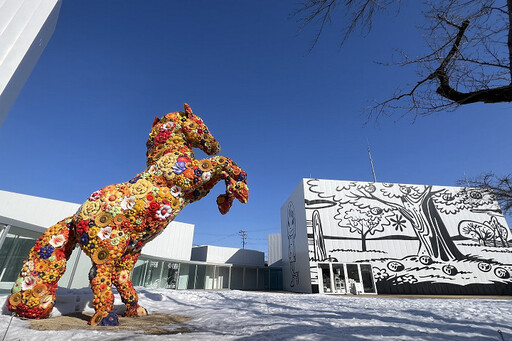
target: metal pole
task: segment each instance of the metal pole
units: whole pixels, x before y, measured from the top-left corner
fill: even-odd
[[[377,182],[375,173],[374,166],[372,158],[369,144],[368,140],[367,138],[368,150],[367,148],[368,152],[369,158],[371,166],[372,175],[373,175],[374,182]]]
[[[1,249],[8,233],[9,233],[11,227],[12,226],[8,224],[3,226],[5,227],[0,238],[0,249]]]

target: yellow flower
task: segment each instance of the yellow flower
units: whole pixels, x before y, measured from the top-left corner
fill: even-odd
[[[144,210],[145,204],[144,200],[140,199],[138,199],[138,201],[137,199],[133,208],[133,210],[138,211]],[[130,220],[132,220],[132,217],[130,217]]]
[[[87,200],[82,206],[80,215],[83,220],[89,219],[96,215],[100,210],[101,206],[101,201],[99,200],[93,201]]]
[[[137,198],[142,198],[152,189],[153,185],[148,181],[144,179],[139,179],[135,184],[131,185],[131,191],[133,195]]]
[[[172,153],[168,153],[162,157],[157,161],[157,165],[159,169],[166,173],[166,171],[170,171],[172,170],[172,166],[176,163],[177,157],[177,156]]]
[[[171,194],[170,191],[171,190],[167,187],[161,187],[158,193],[160,197],[167,198],[169,198]]]

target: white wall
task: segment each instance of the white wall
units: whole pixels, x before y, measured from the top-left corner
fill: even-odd
[[[201,261],[213,263],[240,265],[251,266],[264,266],[264,252],[254,250],[233,248],[227,247],[221,247],[208,245],[206,246],[193,247],[199,250],[193,252],[193,261]],[[208,251],[198,251],[206,249]]]
[[[172,259],[175,260],[184,260],[189,261],[191,258],[191,253],[194,230],[194,225],[190,224],[173,221],[166,227],[162,233],[143,247],[142,251],[142,255],[153,256]]]
[[[308,239],[306,227],[306,218],[304,206],[304,186],[302,181],[281,208],[282,253],[283,275],[283,289],[289,291],[298,292],[311,293],[311,288],[310,265],[308,251]]]
[[[275,234],[268,234],[268,267],[282,267],[282,259],[283,255],[282,250],[282,236],[280,232]]]
[[[14,102],[37,62],[53,33],[56,25],[61,4],[61,0],[0,0],[0,126]]]
[[[38,197],[0,190],[0,216],[14,219],[46,228],[50,227],[61,220],[74,214],[81,205],[78,204]]]

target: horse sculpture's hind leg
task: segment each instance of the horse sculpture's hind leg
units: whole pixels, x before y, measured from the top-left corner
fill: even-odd
[[[127,308],[124,315],[130,317],[142,316],[147,315],[146,309],[138,305],[138,296],[131,281],[130,274],[140,254],[140,253],[135,254],[127,253],[119,260],[114,268],[112,276],[112,282],[116,287],[121,297],[122,301],[126,306]]]

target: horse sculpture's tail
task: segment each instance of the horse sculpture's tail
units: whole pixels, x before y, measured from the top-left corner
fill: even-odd
[[[52,310],[58,281],[64,273],[66,268],[66,263],[70,256],[76,244],[75,231],[72,220],[72,217],[68,217],[48,229],[36,242],[29,254],[28,258],[24,263],[21,271],[12,289],[12,293],[7,302],[7,308],[16,315],[22,317],[36,319],[48,317]]]

